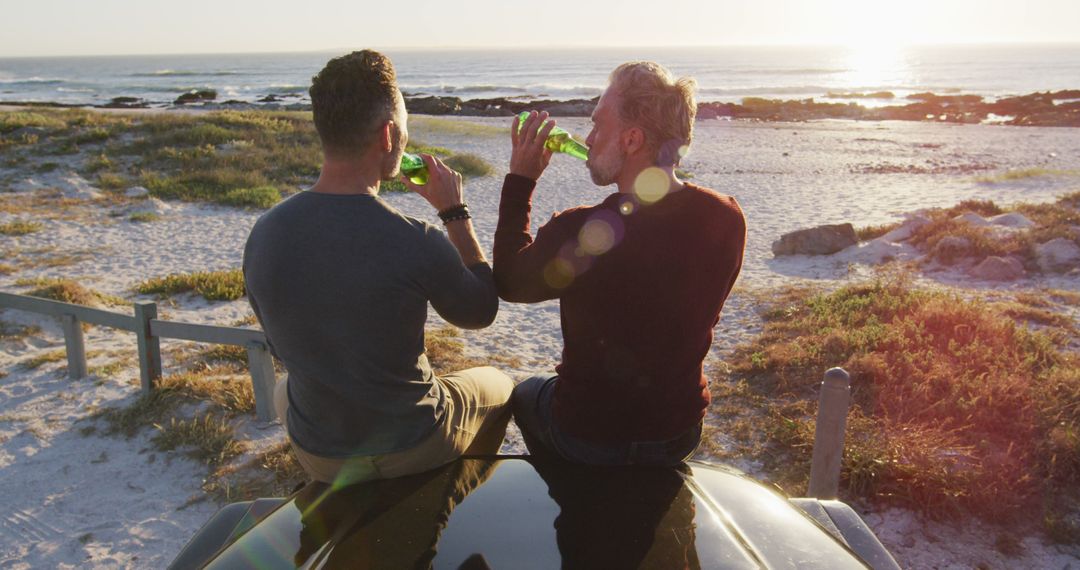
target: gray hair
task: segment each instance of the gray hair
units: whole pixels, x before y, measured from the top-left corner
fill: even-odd
[[[643,129],[647,145],[655,150],[657,166],[676,166],[692,140],[696,106],[694,92],[696,81],[689,77],[675,79],[669,71],[657,63],[644,61],[626,62],[618,67],[609,76],[610,88],[620,95],[621,103],[618,112],[620,120]]]

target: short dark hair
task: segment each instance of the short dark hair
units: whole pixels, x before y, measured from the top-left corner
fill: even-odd
[[[363,150],[375,140],[379,127],[392,117],[397,103],[398,92],[395,69],[389,59],[381,53],[371,50],[362,50],[332,59],[326,65],[312,80],[312,85],[309,91],[312,103],[314,122],[325,152],[332,154],[352,153]]]

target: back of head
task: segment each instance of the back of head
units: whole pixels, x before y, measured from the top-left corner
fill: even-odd
[[[641,61],[623,63],[610,74],[610,88],[620,97],[619,116],[624,122],[641,128],[645,135],[647,145],[657,153],[656,164],[663,167],[676,165],[692,141],[696,104],[694,94],[695,80],[687,77],[675,79],[669,71],[657,63]]]
[[[322,143],[324,151],[328,156],[348,156],[357,154],[376,140],[380,127],[388,120],[392,118],[400,96],[397,86],[395,70],[387,57],[375,51],[363,50],[332,59],[312,80],[312,85],[309,91],[312,102],[314,122]]]

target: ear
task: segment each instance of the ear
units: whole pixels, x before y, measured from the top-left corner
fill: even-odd
[[[645,139],[644,132],[639,127],[630,127],[622,132],[621,139],[624,152],[629,155],[635,154],[645,146]]]
[[[393,141],[394,137],[393,126],[393,121],[389,119],[383,126],[381,130],[380,145],[385,152],[390,152],[393,148]]]

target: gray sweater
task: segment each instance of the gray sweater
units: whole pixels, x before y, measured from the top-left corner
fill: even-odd
[[[282,360],[289,374],[287,423],[290,437],[306,451],[326,458],[381,454],[406,449],[420,442],[442,422],[444,399],[424,352],[424,331],[428,301],[445,320],[464,328],[483,328],[494,320],[499,304],[490,268],[485,262],[466,268],[456,250],[441,229],[398,212],[376,196],[323,194],[304,191],[277,205],[257,220],[245,246],[243,266],[248,297],[276,356]]]

